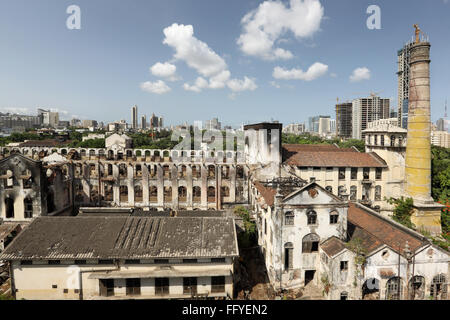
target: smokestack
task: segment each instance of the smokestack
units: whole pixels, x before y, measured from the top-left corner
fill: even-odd
[[[431,196],[431,129],[430,106],[430,43],[427,41],[420,41],[419,36],[420,30],[416,24],[416,42],[410,47],[410,68],[408,124],[407,143],[405,165],[405,193],[414,200],[414,205],[413,213],[411,217],[411,221],[417,228],[426,230],[433,235],[440,235],[442,231],[441,226],[441,210],[443,206],[434,202]]]
[[[406,181],[405,189],[407,194],[414,199],[423,202],[432,202],[431,193],[431,141],[430,132],[431,128],[430,109],[430,74],[429,70],[430,58],[430,42],[419,42],[413,44],[410,49],[410,67],[408,125],[406,157],[405,173]]]

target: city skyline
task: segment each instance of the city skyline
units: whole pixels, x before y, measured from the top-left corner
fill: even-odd
[[[262,9],[270,4],[261,1],[242,4],[233,1],[223,4],[218,2],[172,3],[146,3],[137,1],[124,11],[123,4],[113,1],[95,4],[82,1],[78,2],[81,12],[81,30],[70,30],[65,27],[66,8],[72,3],[47,1],[48,6],[17,1],[8,5],[7,15],[0,19],[0,38],[5,39],[5,47],[11,49],[2,53],[0,84],[3,89],[0,112],[34,110],[39,106],[59,110],[62,120],[73,116],[107,122],[127,118],[130,106],[137,104],[143,114],[163,114],[167,126],[217,117],[225,123],[236,126],[249,121],[277,120],[283,123],[302,122],[317,114],[333,114],[337,96],[342,101],[367,96],[373,91],[381,91],[380,96],[391,98],[391,107],[397,107],[397,52],[413,35],[412,23],[418,23],[433,43],[431,72],[432,122],[442,117],[450,75],[450,67],[444,62],[450,48],[443,33],[449,23],[443,17],[450,8],[448,3],[437,1],[430,4],[417,0],[400,9],[402,2],[390,3],[382,0],[377,3],[381,10],[381,30],[371,30],[366,27],[368,1],[355,4],[346,1],[336,4],[330,1],[276,2],[278,15],[294,18],[301,17],[305,9],[314,14],[314,21],[289,24],[280,27],[270,23],[262,26],[268,30],[269,47],[254,39],[252,25],[261,25],[260,17],[267,13]],[[173,32],[185,35],[186,52],[173,36]],[[204,48],[200,57],[192,56],[190,49]],[[206,65],[198,66],[196,58],[205,59]],[[278,18],[274,12],[268,20]],[[39,22],[40,28],[29,28]]]

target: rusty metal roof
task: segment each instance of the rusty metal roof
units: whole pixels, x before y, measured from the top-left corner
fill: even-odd
[[[23,231],[16,238],[0,256],[3,260],[40,259],[120,259],[185,258],[219,257],[238,256],[237,241],[234,220],[230,218],[192,217],[126,217],[122,216],[106,217],[79,216],[77,217],[38,217]]]

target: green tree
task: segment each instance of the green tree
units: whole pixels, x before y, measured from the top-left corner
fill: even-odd
[[[392,217],[395,221],[404,225],[414,230],[415,226],[411,221],[411,216],[413,212],[413,203],[414,203],[412,198],[405,198],[402,196],[401,198],[397,199],[392,198],[385,200],[390,204],[395,206]]]

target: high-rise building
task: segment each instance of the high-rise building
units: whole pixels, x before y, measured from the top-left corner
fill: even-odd
[[[51,112],[50,110],[46,110],[38,108],[37,110],[38,112],[38,117],[40,117],[42,125],[55,128],[58,127],[59,123],[59,113],[57,112]]]
[[[332,132],[332,121],[333,121],[330,116],[318,115],[320,116],[309,117],[308,122],[308,132],[322,136],[324,136]],[[335,127],[335,122],[334,125]]]
[[[145,130],[147,127],[146,115],[142,115],[141,118],[141,129]]]
[[[132,129],[138,129],[138,109],[137,105],[134,105],[132,108],[131,113],[131,117]]]
[[[361,132],[367,128],[367,123],[371,122],[376,120],[389,118],[390,114],[390,99],[383,99],[377,96],[372,94],[371,97],[354,99],[352,102],[352,138],[357,139],[364,139],[365,133]]]
[[[301,123],[292,123],[283,128],[283,133],[285,133],[299,135],[305,132],[305,124]]]
[[[402,49],[398,50],[397,54],[398,72],[397,70],[398,82],[398,100],[397,98],[398,108],[397,116],[398,118],[398,125],[403,128],[407,130],[408,110],[409,90],[410,68],[409,70],[410,58],[410,49],[412,44],[411,42],[404,45]]]
[[[218,118],[213,118],[210,120],[206,120],[205,122],[204,129],[209,130],[220,130],[221,128],[221,122],[218,121]]]
[[[346,103],[336,104],[336,132],[337,136],[344,139],[348,139],[352,137],[352,102],[344,102]]]

